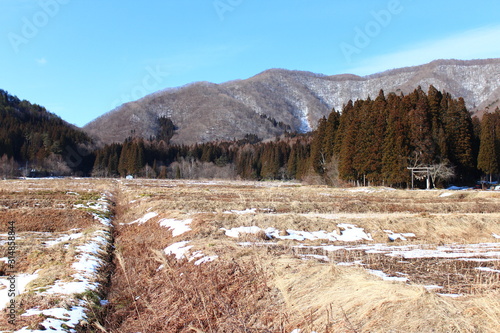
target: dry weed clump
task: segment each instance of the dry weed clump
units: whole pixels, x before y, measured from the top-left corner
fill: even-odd
[[[197,266],[186,260],[177,261],[172,257],[166,258],[160,251],[148,250],[143,252],[141,265],[133,267],[134,263],[125,258],[121,260],[119,275],[126,275],[113,283],[120,283],[120,287],[114,285],[114,291],[110,296],[111,305],[107,319],[107,329],[111,332],[137,331],[154,332],[191,332],[196,329],[205,332],[225,332],[280,331],[284,324],[280,319],[281,309],[278,295],[268,286],[265,272],[250,262],[225,261],[217,261]]]
[[[180,220],[186,219],[187,215],[173,202],[171,207],[164,201],[160,193],[144,200],[137,206],[142,213],[138,214],[119,204],[116,210],[118,214],[116,235],[116,270],[112,278],[112,287],[108,296],[110,302],[105,320],[107,332],[141,331],[146,332],[191,332],[196,329],[205,332],[227,332],[260,330],[281,331],[280,326],[284,326],[284,319],[280,321],[280,308],[279,297],[270,290],[266,283],[266,274],[245,256],[228,261],[222,259],[197,266],[186,260],[177,261],[172,257],[167,257],[160,251],[178,239],[193,240],[191,244],[209,248],[207,253],[214,252],[222,256],[232,245],[228,247],[218,239],[217,233],[221,229],[215,218],[219,214],[194,212],[188,216],[193,220],[190,226],[192,230],[174,239],[170,230],[159,225],[158,218],[176,218]],[[161,213],[158,217],[143,224],[121,225],[141,216],[147,209]],[[127,201],[134,196],[128,196]]]

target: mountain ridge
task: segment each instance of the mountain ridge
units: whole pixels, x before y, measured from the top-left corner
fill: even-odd
[[[370,96],[375,97],[382,88],[386,94],[392,92],[408,94],[420,85],[426,91],[431,84],[440,90],[448,92],[456,98],[463,97],[469,109],[480,116],[487,107],[492,110],[500,104],[500,59],[465,60],[443,59],[417,66],[398,68],[364,76],[350,74],[326,75],[303,71],[275,68],[266,70],[247,79],[230,81],[219,84],[207,82],[196,82],[180,87],[161,90],[136,101],[125,104],[101,116],[83,127],[86,132],[106,143],[121,142],[132,133],[145,137],[154,136],[157,130],[157,117],[170,117],[178,129],[171,142],[188,144],[206,141],[239,139],[248,134],[255,134],[264,139],[271,138],[284,132],[284,127],[278,127],[276,123],[288,125],[292,131],[307,132],[314,129],[319,119],[329,114],[333,108],[340,110],[349,100],[364,99]]]

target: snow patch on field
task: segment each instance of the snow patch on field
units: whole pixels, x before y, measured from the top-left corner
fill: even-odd
[[[144,215],[144,216],[129,223],[124,223],[121,225],[129,225],[136,224],[141,225],[147,222],[151,219],[159,215],[155,212],[149,212]]]
[[[250,227],[240,227],[229,229],[221,228],[221,230],[225,231],[226,236],[233,237],[231,238],[236,238],[240,237],[240,234],[256,234],[261,231],[262,231],[262,229],[256,226],[252,226]]]
[[[77,272],[71,276],[77,281],[64,282],[66,281],[59,281],[46,291],[43,293],[52,294],[64,294],[68,295],[82,293],[88,290],[96,290],[99,286],[98,282],[93,282],[97,276],[99,270],[105,263],[104,261],[99,255],[104,252],[109,243],[110,233],[103,230],[96,230],[94,239],[81,246],[77,247],[77,253],[76,257],[77,261],[72,264],[72,268]]]
[[[16,333],[34,332],[39,333],[43,333],[48,331],[55,332],[68,332],[68,327],[70,332],[76,332],[73,328],[80,323],[82,319],[86,318],[85,308],[80,306],[74,306],[69,309],[59,308],[55,308],[47,310],[40,310],[36,308],[29,310],[20,316],[43,316],[47,317],[39,326],[45,327],[45,330],[31,330],[25,327],[15,332]]]
[[[309,259],[315,259],[320,261],[324,261],[327,262],[331,260],[327,257],[329,256],[320,255],[310,254],[303,254],[305,255],[300,255],[302,259],[306,260]]]
[[[298,256],[303,259],[315,259],[332,262],[332,255],[326,254],[331,252],[344,251],[350,252],[357,251],[361,251],[367,254],[379,254],[404,260],[409,260],[427,258],[444,259],[477,262],[484,266],[488,265],[491,267],[477,267],[476,270],[486,273],[493,274],[500,274],[500,270],[492,263],[500,261],[500,243],[460,244],[452,244],[440,246],[421,244],[401,245],[373,244],[345,245],[307,245],[307,243],[294,246],[293,247],[300,250]],[[401,273],[390,273],[381,271],[369,270],[370,273],[376,275],[385,280],[391,280],[403,282],[408,282],[408,277]],[[334,262],[339,266],[369,266],[361,260],[357,260],[352,262]],[[271,242],[260,242],[250,243],[238,243],[242,246],[275,246],[278,244]],[[427,290],[442,289],[442,286],[432,286],[424,286]],[[462,295],[454,294],[444,294],[440,296],[451,297],[459,297]]]
[[[225,214],[233,214],[242,215],[251,214],[255,214],[257,209],[255,208],[249,208],[251,209],[239,210],[233,210],[222,212]]]
[[[435,249],[411,248],[392,249],[378,250],[383,252],[387,251],[386,255],[394,257],[401,257],[405,259],[428,258],[446,258],[453,259],[474,258],[478,256],[492,258],[498,258],[500,255],[500,244],[475,244],[459,245],[439,246]]]
[[[95,202],[89,202],[85,204],[81,204],[73,205],[73,208],[77,209],[90,210],[95,220],[99,221],[102,224],[106,226],[111,227],[111,220],[108,216],[110,211],[109,204],[107,197],[112,195],[103,193],[99,199]]]
[[[58,238],[51,241],[47,241],[46,244],[47,246],[51,247],[63,242],[69,242],[69,241],[77,239],[83,236],[83,233],[76,233],[74,234],[62,236]]]
[[[370,273],[376,276],[377,276],[385,281],[390,281],[407,282],[408,280],[408,278],[404,277],[398,277],[390,276],[383,272],[384,271],[374,270],[366,270]]]
[[[424,288],[429,291],[440,289],[444,288],[443,287],[438,285],[425,285]]]
[[[96,202],[91,202],[81,205],[75,205],[74,208],[89,209],[95,219],[104,225],[99,230],[94,230],[91,234],[77,233],[60,237],[47,243],[52,246],[61,242],[66,242],[87,237],[80,245],[75,247],[75,260],[70,267],[76,272],[71,275],[71,280],[67,281],[58,280],[51,286],[46,286],[42,289],[33,289],[34,294],[42,297],[46,295],[52,297],[57,295],[62,302],[68,304],[65,308],[56,307],[49,309],[41,309],[37,307],[28,310],[21,316],[46,316],[36,331],[25,327],[15,332],[76,332],[75,327],[87,318],[86,312],[90,307],[87,301],[79,299],[78,294],[98,290],[101,286],[98,281],[99,275],[106,262],[106,255],[112,239],[110,231],[112,225],[109,217],[109,203],[105,194]]]
[[[217,259],[219,257],[215,255],[216,256],[205,256],[200,259],[194,262],[196,263],[193,264],[197,265],[197,266],[202,264],[205,263],[211,262]]]
[[[476,270],[484,271],[485,272],[500,273],[500,270],[496,270],[488,267],[477,267]]]
[[[55,308],[40,310],[38,307],[27,310],[22,316],[27,316],[42,315],[48,317],[40,325],[39,330],[32,330],[25,326],[21,330],[15,331],[16,333],[37,332],[45,332],[49,331],[58,332],[76,332],[74,328],[83,320],[87,318],[86,313],[88,306],[87,301],[77,300],[74,295],[96,290],[100,287],[100,283],[96,282],[100,269],[106,264],[104,259],[100,256],[106,252],[111,240],[110,232],[105,230],[96,230],[93,234],[91,239],[82,245],[76,248],[76,261],[72,264],[72,268],[77,272],[71,276],[75,281],[58,281],[45,291],[33,291],[39,295],[65,295],[69,302],[76,304],[68,308]]]
[[[163,250],[167,256],[168,255],[175,255],[176,259],[179,260],[186,257],[186,255],[193,246],[188,246],[189,241],[183,241],[172,244]]]
[[[448,294],[438,293],[437,295],[444,297],[457,298],[464,296],[461,294]]]
[[[226,235],[230,237],[237,238],[242,234],[256,234],[263,231],[270,239],[274,238],[275,239],[290,240],[303,241],[308,240],[312,241],[317,240],[323,240],[347,242],[351,242],[364,240],[373,241],[371,235],[366,233],[363,228],[360,228],[354,225],[348,224],[338,224],[337,227],[343,229],[339,234],[336,229],[332,232],[327,232],[322,230],[313,232],[303,231],[298,231],[290,229],[286,230],[287,235],[282,235],[278,229],[272,227],[265,229],[256,226],[246,227],[239,227],[230,229],[220,228],[224,230]]]
[[[159,221],[160,226],[169,228],[172,232],[172,236],[175,237],[183,234],[191,230],[190,225],[192,223],[193,219],[182,220],[170,219],[163,219]]]
[[[33,274],[21,274],[15,276],[16,296],[24,292],[28,284],[32,281],[39,277],[36,272]],[[6,278],[0,278],[0,310],[4,309],[6,305],[10,302],[9,293],[10,281]]]
[[[218,258],[218,256],[205,256],[202,251],[196,251],[190,254],[190,250],[194,247],[192,245],[188,245],[190,241],[182,241],[172,244],[164,249],[165,255],[175,255],[177,260],[186,259],[190,262],[196,260],[194,264],[198,266],[204,263],[212,262]],[[158,270],[163,269],[163,265],[158,268]]]
[[[360,260],[356,260],[358,261],[350,262],[339,262],[335,265],[340,266],[362,266],[364,265],[362,261]]]
[[[494,261],[500,259],[500,243],[483,243],[479,244],[454,244],[441,246],[421,245],[410,245],[398,246],[382,244],[364,244],[353,246],[336,246],[332,245],[314,246],[301,245],[300,248],[308,249],[321,250],[332,252],[342,250],[357,251],[363,251],[369,254],[383,254],[387,256],[405,259],[436,258],[440,258],[466,260]]]
[[[395,241],[399,239],[406,242],[407,238],[413,238],[417,236],[413,233],[394,233],[393,231],[389,230],[384,230],[388,235],[389,240],[391,241]]]

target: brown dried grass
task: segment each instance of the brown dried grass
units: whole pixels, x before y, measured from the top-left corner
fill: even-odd
[[[327,265],[319,265],[294,259],[282,259],[273,262],[276,272],[275,282],[285,297],[290,313],[303,313],[303,318],[296,317],[295,327],[308,327],[307,331],[334,332],[331,327],[342,328],[347,331],[366,332],[497,332],[499,319],[494,316],[499,312],[498,300],[491,296],[479,298],[448,299],[427,291],[423,288],[410,286],[400,283],[383,281],[359,268],[349,268]]]
[[[389,191],[379,188],[369,193],[315,186],[239,183],[221,183],[206,185],[175,181],[136,180],[132,181],[58,180],[50,185],[50,181],[20,183],[22,200],[15,210],[36,210],[58,208],[44,197],[46,188],[58,188],[57,203],[69,202],[64,191],[85,187],[92,192],[114,190],[118,223],[127,223],[143,216],[148,211],[159,212],[159,216],[144,224],[118,226],[115,232],[117,254],[122,256],[113,275],[105,326],[108,332],[140,331],[147,332],[251,332],[258,331],[287,332],[299,327],[304,332],[454,332],[498,332],[500,308],[496,281],[489,276],[443,261],[419,261],[411,273],[416,283],[438,282],[442,271],[453,270],[466,277],[448,283],[448,291],[468,291],[475,295],[456,299],[444,298],[417,286],[386,282],[367,274],[363,269],[337,267],[314,260],[305,261],[292,258],[294,241],[281,241],[273,247],[241,247],[219,229],[255,225],[264,229],[270,227],[310,231],[337,229],[337,223],[350,223],[365,228],[377,242],[388,242],[386,228],[396,232],[414,232],[417,238],[400,244],[428,244],[493,242],[492,233],[500,234],[499,193],[467,191],[440,198],[443,191]],[[165,257],[162,250],[173,242],[189,239],[195,250],[201,250],[207,255],[218,254],[219,260],[199,266]],[[193,219],[192,231],[172,239],[171,232],[156,223],[161,218]],[[394,273],[403,271],[402,264],[381,256],[373,256],[368,260],[372,268]],[[0,187],[0,202],[8,202],[17,196],[2,183]],[[236,241],[267,242],[262,234],[246,235]],[[222,213],[231,210],[243,210],[257,207],[257,214],[239,215]],[[157,270],[161,263],[167,268]],[[434,273],[422,273],[433,269]]]

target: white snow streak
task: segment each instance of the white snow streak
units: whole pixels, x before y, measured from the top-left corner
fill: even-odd
[[[151,219],[159,215],[155,212],[149,212],[144,215],[144,216],[129,223],[124,223],[124,225],[128,225],[137,224],[141,225],[145,223]]]
[[[184,220],[168,219],[163,219],[159,221],[160,226],[169,228],[172,232],[172,236],[175,237],[183,234],[186,232],[190,231],[191,229],[189,225],[191,224],[193,220],[191,219]]]
[[[186,257],[186,255],[193,246],[188,246],[186,245],[190,242],[188,241],[181,241],[183,242],[179,242],[172,244],[163,250],[167,256],[168,255],[175,255],[176,259],[179,260],[185,257]]]
[[[36,272],[33,274],[22,274],[15,276],[15,286],[16,296],[24,292],[27,285],[38,277],[38,275]],[[0,278],[0,286],[4,287],[6,288],[0,289],[0,311],[10,302],[9,293],[10,281],[6,278]]]
[[[239,227],[230,229],[220,228],[224,230],[226,235],[230,237],[236,238],[240,237],[240,234],[256,234],[262,231],[270,238],[301,241],[308,240],[312,241],[315,240],[322,240],[350,242],[365,240],[369,241],[373,240],[370,234],[365,233],[364,229],[350,224],[338,224],[337,227],[343,229],[339,234],[336,229],[332,232],[327,232],[322,230],[313,232],[303,231],[298,231],[290,229],[286,230],[288,235],[281,235],[279,230],[271,227],[264,230],[257,226],[245,227]]]
[[[81,320],[86,318],[85,308],[80,306],[76,306],[69,309],[59,308],[55,308],[47,310],[40,310],[36,308],[27,310],[22,316],[43,316],[48,317],[38,325],[47,328],[44,330],[31,330],[26,327],[14,332],[17,333],[28,333],[26,332],[44,333],[48,331],[55,332],[68,332],[68,328],[74,328]],[[70,332],[77,332],[74,330],[70,330]]]

